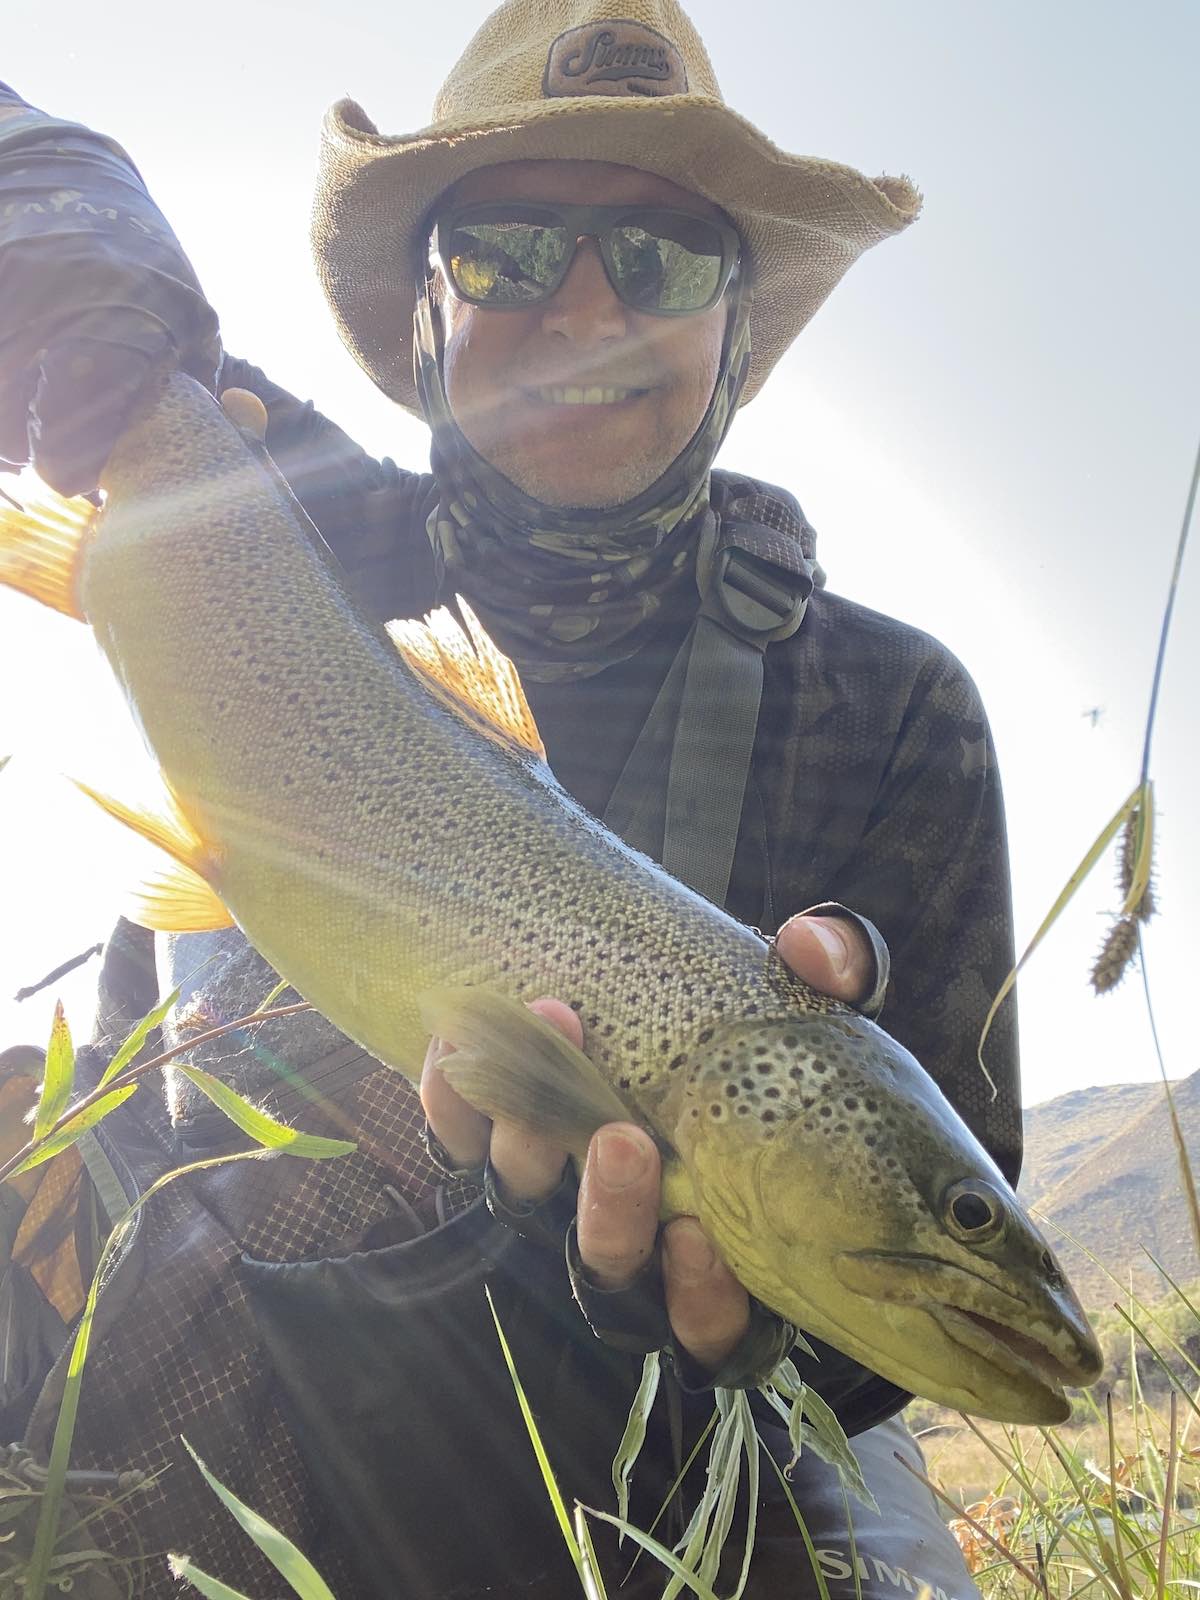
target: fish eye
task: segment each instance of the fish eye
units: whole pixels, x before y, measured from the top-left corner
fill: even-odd
[[[964,1242],[972,1244],[987,1242],[999,1236],[1006,1226],[1007,1210],[1000,1195],[988,1184],[975,1179],[964,1179],[951,1184],[946,1190],[943,1200],[943,1214],[948,1231]]]

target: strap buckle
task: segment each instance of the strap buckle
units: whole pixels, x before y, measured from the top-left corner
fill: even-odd
[[[800,627],[814,584],[813,566],[791,540],[782,563],[779,539],[757,525],[732,522],[721,525],[718,544],[701,561],[701,570],[707,567],[703,584],[704,610],[737,635],[760,648],[793,635]]]

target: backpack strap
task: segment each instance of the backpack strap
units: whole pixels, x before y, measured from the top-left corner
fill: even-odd
[[[789,637],[800,628],[813,587],[823,576],[816,564],[813,532],[792,496],[751,479],[720,483],[714,473],[714,503],[700,531],[697,570],[700,605],[611,796],[604,819],[624,840],[660,861],[667,870],[721,906],[727,897],[761,702],[765,651],[770,644]]]

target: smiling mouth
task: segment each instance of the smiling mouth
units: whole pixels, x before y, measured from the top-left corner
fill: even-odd
[[[544,404],[572,406],[596,406],[618,404],[644,396],[649,391],[638,388],[601,386],[572,386],[540,386],[526,391],[532,397]]]

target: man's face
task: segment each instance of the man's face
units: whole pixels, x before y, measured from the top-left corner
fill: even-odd
[[[599,508],[622,504],[651,485],[683,450],[704,418],[718,375],[726,318],[726,301],[692,316],[664,317],[633,310],[623,304],[609,283],[595,240],[583,240],[560,287],[548,301],[528,308],[493,310],[459,301],[448,288],[441,301],[445,336],[444,383],[455,421],[477,452],[520,488],[542,504]],[[445,198],[449,202],[513,200],[593,204],[664,204],[720,219],[721,212],[709,202],[663,178],[609,163],[549,160],[507,163],[468,174]]]

